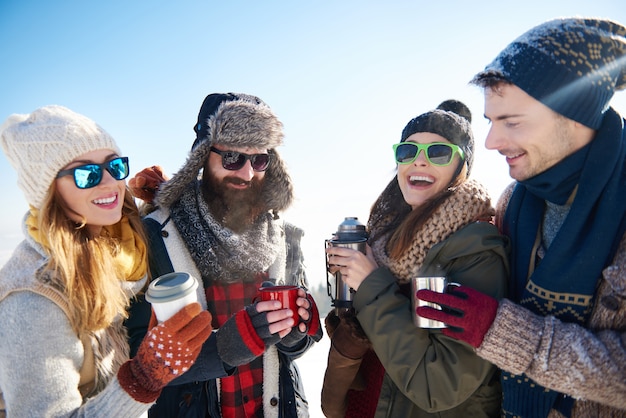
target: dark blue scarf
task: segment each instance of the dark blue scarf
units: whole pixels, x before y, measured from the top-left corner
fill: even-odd
[[[530,179],[516,184],[504,217],[504,231],[511,239],[513,250],[511,254],[511,299],[530,310],[542,316],[552,315],[564,322],[586,324],[593,307],[593,297],[603,269],[612,261],[626,228],[626,148],[622,118],[611,108],[605,114],[602,126],[591,143],[548,170]],[[558,408],[567,415],[572,403],[558,393],[539,386],[526,377],[503,373],[504,407],[505,414],[526,417],[545,417],[551,408]],[[528,280],[529,265],[537,235],[542,223],[546,200],[561,205],[565,204],[576,187],[578,187],[568,215],[541,262],[536,265]]]

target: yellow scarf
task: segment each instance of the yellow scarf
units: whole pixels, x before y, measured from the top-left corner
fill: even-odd
[[[103,227],[102,233],[118,241],[120,250],[115,256],[115,263],[121,279],[128,281],[136,281],[144,277],[147,271],[147,250],[145,242],[139,238],[137,234],[131,227],[128,218],[124,215],[119,222],[113,225]],[[49,243],[47,237],[42,234],[37,227],[39,210],[30,206],[30,213],[26,220],[27,229],[30,236],[37,242],[45,248],[49,250]]]

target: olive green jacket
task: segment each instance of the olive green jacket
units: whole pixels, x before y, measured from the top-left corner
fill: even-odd
[[[386,371],[376,413],[376,417],[499,417],[501,395],[498,372],[495,366],[477,356],[471,346],[443,335],[440,331],[420,329],[413,324],[411,302],[399,289],[396,278],[385,268],[378,268],[363,281],[355,295],[353,302],[359,321]],[[508,273],[508,239],[499,234],[495,226],[486,222],[475,222],[461,229],[442,242],[432,247],[425,259],[420,274],[424,276],[439,275],[443,270],[450,281],[469,286],[499,299],[505,296]]]

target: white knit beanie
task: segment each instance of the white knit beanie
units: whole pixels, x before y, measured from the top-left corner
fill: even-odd
[[[112,137],[93,121],[64,107],[54,105],[42,107],[27,115],[17,114],[10,115],[0,128],[0,141],[5,155],[18,174],[17,184],[23,192],[28,203],[36,208],[40,208],[52,183],[60,170],[78,157],[89,152],[102,149],[109,149],[121,155],[120,151]]]

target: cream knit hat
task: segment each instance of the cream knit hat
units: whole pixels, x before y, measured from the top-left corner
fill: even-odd
[[[38,209],[41,207],[48,191],[58,172],[74,159],[86,153],[101,149],[109,149],[121,155],[120,151],[112,137],[93,121],[64,107],[54,105],[42,107],[27,115],[17,114],[10,115],[0,128],[0,142],[7,158],[18,174],[17,184],[23,192],[28,203]]]

